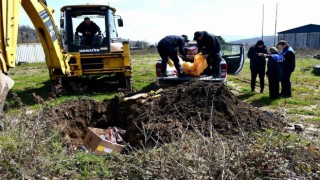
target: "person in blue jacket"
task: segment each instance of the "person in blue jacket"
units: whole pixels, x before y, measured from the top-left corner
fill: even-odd
[[[255,90],[256,79],[259,74],[260,86],[260,93],[263,93],[265,83],[264,83],[266,64],[266,58],[262,56],[261,57],[261,53],[266,54],[268,54],[268,51],[262,40],[258,40],[255,45],[251,46],[249,50],[248,51],[248,57],[250,60],[251,81],[251,92],[254,92]]]
[[[187,36],[185,35],[180,36],[174,35],[170,35],[161,39],[158,44],[157,49],[158,47],[158,52],[162,60],[161,66],[162,65],[161,71],[162,77],[167,77],[167,69],[168,57],[173,60],[176,69],[178,73],[178,77],[182,77],[184,76],[183,71],[180,64],[178,56],[178,51],[182,56],[186,57],[186,53],[184,49],[185,45],[185,43],[189,41]]]
[[[283,77],[283,68],[284,58],[278,51],[275,47],[271,47],[269,50],[270,54],[264,54],[264,57],[268,57],[267,67],[267,71],[266,74],[268,78],[269,84],[269,95],[270,99],[275,99],[279,98],[280,95],[279,90],[279,84]]]
[[[281,82],[281,96],[288,98],[292,96],[291,86],[291,82],[290,80],[292,72],[295,70],[295,61],[296,61],[295,57],[295,53],[292,47],[291,47],[283,40],[282,40],[277,43],[277,45],[278,49],[283,51],[280,53],[283,55],[285,59],[283,67],[283,78]]]
[[[219,69],[221,58],[221,46],[220,41],[215,35],[211,34],[206,31],[196,31],[194,34],[194,39],[197,43],[198,51],[199,54],[200,52],[205,55],[207,54],[208,55],[206,59],[207,61],[208,67],[204,70],[203,74],[216,77],[219,76]]]

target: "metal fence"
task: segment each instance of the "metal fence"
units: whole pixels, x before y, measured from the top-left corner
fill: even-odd
[[[16,62],[18,63],[25,62],[30,63],[34,63],[45,62],[45,54],[42,46],[41,43],[29,43],[27,44],[18,44],[18,46],[16,56]]]
[[[278,35],[278,39],[281,40],[286,40],[288,44],[294,48],[295,49],[308,49],[306,48],[313,49],[320,49],[320,33],[318,32],[315,32],[311,33],[298,33],[280,34]]]

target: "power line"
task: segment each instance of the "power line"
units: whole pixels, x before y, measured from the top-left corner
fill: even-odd
[[[264,5],[263,3],[262,10],[262,34],[261,38],[263,41],[264,35]]]
[[[274,39],[274,46],[276,46],[276,40],[277,26],[277,21],[278,7],[278,3],[276,3],[276,11],[275,22],[275,26]]]

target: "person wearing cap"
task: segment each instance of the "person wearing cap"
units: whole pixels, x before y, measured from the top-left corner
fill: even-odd
[[[269,84],[269,95],[270,99],[275,99],[279,98],[280,94],[279,92],[280,82],[282,80],[283,76],[283,66],[284,58],[278,51],[275,47],[270,47],[269,52],[271,53],[269,54],[261,54],[263,53],[259,54],[264,57],[268,57],[267,70],[266,74],[268,78]]]
[[[91,21],[89,17],[85,17],[83,22],[79,24],[77,28],[76,29],[75,35],[78,36],[79,31],[82,35],[82,39],[84,42],[83,46],[84,45],[90,45],[96,43],[95,33],[101,34],[101,32],[100,28],[97,24],[92,21]]]
[[[221,47],[219,39],[216,36],[205,31],[196,31],[194,34],[194,39],[197,43],[198,51],[198,53],[201,53],[205,55],[208,55],[206,59],[207,61],[208,67],[204,70],[203,74],[211,76],[219,76],[219,67],[221,59]]]
[[[262,54],[266,54],[269,52],[268,51],[262,40],[258,40],[255,45],[251,46],[248,51],[248,57],[250,60],[251,81],[251,92],[253,92],[255,91],[256,79],[259,74],[260,88],[260,93],[263,93],[265,84],[264,80],[265,76],[266,58],[262,56]]]
[[[188,37],[185,35],[177,36],[179,35],[170,35],[161,39],[158,44],[157,49],[158,47],[158,52],[162,60],[162,66],[161,71],[162,77],[167,77],[167,69],[168,57],[173,60],[176,69],[178,73],[178,77],[182,77],[184,76],[183,71],[180,64],[178,56],[178,51],[184,58],[186,55],[186,51],[185,53],[184,47],[186,42],[189,42]]]
[[[283,78],[281,82],[281,96],[288,98],[292,96],[291,86],[291,82],[290,79],[292,73],[295,69],[295,53],[292,47],[291,47],[283,40],[282,40],[277,43],[277,45],[278,49],[282,51],[281,53],[284,57],[285,59],[283,67]]]

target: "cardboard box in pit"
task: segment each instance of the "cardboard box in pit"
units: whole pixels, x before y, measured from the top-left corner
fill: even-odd
[[[103,140],[100,136],[105,134],[105,129],[103,129],[88,127],[88,130],[85,136],[84,140],[84,144],[93,154],[100,155],[104,155],[112,152],[115,153],[120,153],[123,149],[126,146],[115,143],[113,143],[107,140]]]

